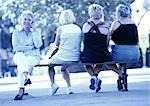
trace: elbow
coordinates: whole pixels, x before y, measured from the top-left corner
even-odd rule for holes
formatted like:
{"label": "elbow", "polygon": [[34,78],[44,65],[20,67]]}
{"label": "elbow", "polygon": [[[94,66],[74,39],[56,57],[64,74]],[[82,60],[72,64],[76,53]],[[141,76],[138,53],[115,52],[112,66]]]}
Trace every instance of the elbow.
{"label": "elbow", "polygon": [[41,47],[43,43],[40,43],[34,46],[37,48],[40,48]]}

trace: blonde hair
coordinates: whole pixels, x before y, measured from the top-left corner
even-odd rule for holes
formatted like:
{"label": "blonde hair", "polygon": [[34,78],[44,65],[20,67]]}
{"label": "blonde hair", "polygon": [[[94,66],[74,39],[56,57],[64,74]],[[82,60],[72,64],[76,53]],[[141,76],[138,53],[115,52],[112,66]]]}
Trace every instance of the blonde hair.
{"label": "blonde hair", "polygon": [[23,20],[26,14],[27,15],[28,15],[32,17],[32,21],[34,22],[34,16],[33,12],[29,11],[31,10],[25,10],[27,11],[23,11],[19,19],[21,19],[19,21],[21,24]]}
{"label": "blonde hair", "polygon": [[88,13],[90,17],[90,18],[95,19],[102,19],[104,17],[103,8],[103,7],[98,4],[93,4],[89,6]]}
{"label": "blonde hair", "polygon": [[131,10],[128,6],[123,4],[119,4],[116,8],[116,12],[120,13],[120,16],[123,17],[129,17],[131,14]]}
{"label": "blonde hair", "polygon": [[62,11],[59,17],[59,23],[62,25],[66,24],[73,23],[77,20],[76,19],[74,15],[74,14],[71,9],[67,9],[67,10]]}

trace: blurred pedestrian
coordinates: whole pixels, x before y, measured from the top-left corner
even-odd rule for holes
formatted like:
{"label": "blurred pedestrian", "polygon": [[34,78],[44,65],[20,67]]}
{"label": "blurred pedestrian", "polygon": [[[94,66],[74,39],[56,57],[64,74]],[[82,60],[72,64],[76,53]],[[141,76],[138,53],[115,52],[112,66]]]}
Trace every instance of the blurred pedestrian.
{"label": "blurred pedestrian", "polygon": [[2,24],[1,22],[0,35],[0,51],[1,65],[1,69],[2,77],[4,77],[7,71],[8,72],[9,71],[8,66],[8,64],[7,64],[9,60],[9,57],[8,52],[10,52],[12,48],[11,41],[11,33],[9,31],[9,26],[7,25],[3,22]]}

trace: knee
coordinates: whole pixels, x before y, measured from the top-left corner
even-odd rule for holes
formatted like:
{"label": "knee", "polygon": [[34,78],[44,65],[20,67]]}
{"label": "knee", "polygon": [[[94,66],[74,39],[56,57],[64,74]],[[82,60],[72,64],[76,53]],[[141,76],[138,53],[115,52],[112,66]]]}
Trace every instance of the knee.
{"label": "knee", "polygon": [[88,69],[94,68],[90,65],[86,65],[85,68]]}
{"label": "knee", "polygon": [[20,52],[19,52],[15,54],[13,58],[14,63],[17,64],[21,63],[21,62],[26,60],[25,54]]}
{"label": "knee", "polygon": [[103,66],[101,65],[97,65],[96,64],[95,69],[98,70],[102,69]]}
{"label": "knee", "polygon": [[63,68],[62,70],[61,68],[61,72],[65,72],[67,70]]}
{"label": "knee", "polygon": [[61,67],[61,72],[62,72],[66,71],[66,67]]}
{"label": "knee", "polygon": [[49,66],[48,69],[48,71],[54,71],[54,67],[53,66]]}

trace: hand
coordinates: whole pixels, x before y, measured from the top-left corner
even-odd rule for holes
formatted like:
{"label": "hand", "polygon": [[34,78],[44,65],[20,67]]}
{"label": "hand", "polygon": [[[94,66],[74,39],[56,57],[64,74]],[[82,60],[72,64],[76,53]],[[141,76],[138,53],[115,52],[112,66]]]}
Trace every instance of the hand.
{"label": "hand", "polygon": [[35,32],[36,30],[36,28],[33,22],[31,25],[31,31]]}

